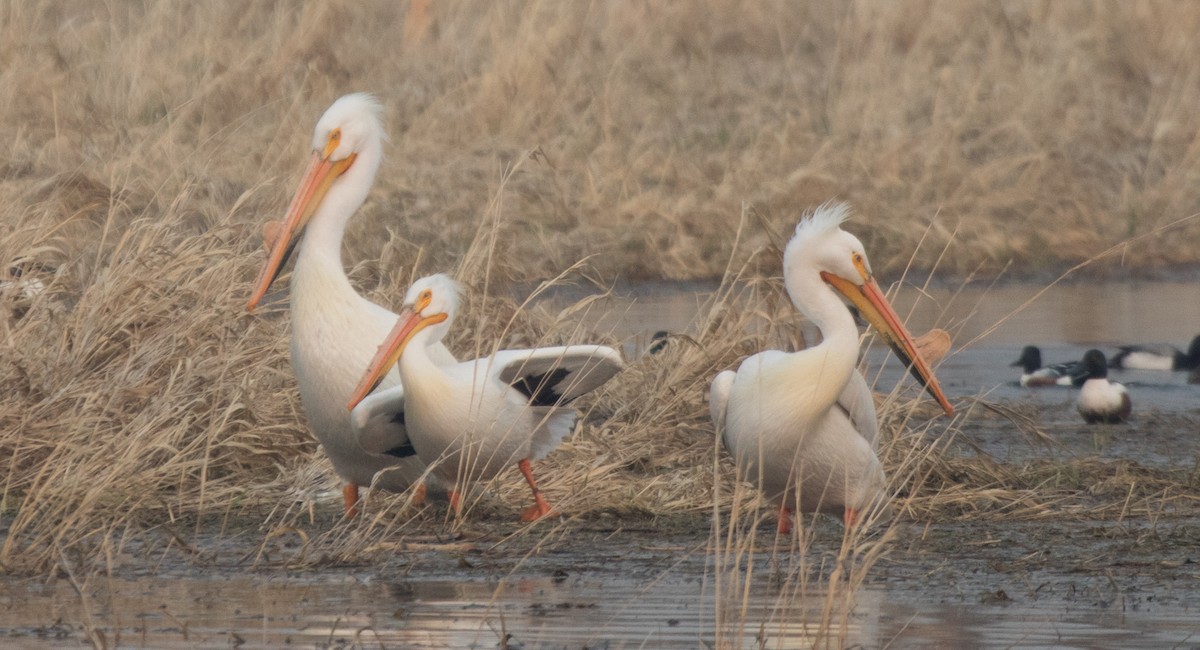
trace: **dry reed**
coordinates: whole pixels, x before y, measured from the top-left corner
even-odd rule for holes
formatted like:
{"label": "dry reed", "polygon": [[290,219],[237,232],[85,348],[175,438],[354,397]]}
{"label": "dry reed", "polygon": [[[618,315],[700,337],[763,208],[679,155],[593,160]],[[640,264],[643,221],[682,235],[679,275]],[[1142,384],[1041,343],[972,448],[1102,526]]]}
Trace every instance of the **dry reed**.
{"label": "dry reed", "polygon": [[[1021,276],[1063,268],[1187,214],[1200,198],[1198,6],[1159,3],[929,3],[896,7],[872,3],[715,2],[705,4],[504,2],[435,3],[420,46],[380,57],[404,22],[404,6],[388,2],[283,4],[32,2],[0,5],[0,115],[11,127],[0,162],[0,262],[31,260],[40,265],[46,290],[32,297],[6,295],[0,368],[0,571],[13,572],[119,568],[145,540],[191,550],[212,527],[262,526],[262,563],[283,536],[303,538],[288,564],[368,557],[398,532],[440,530],[441,516],[402,507],[405,496],[374,495],[360,522],[310,524],[314,512],[328,511],[329,473],[304,424],[287,358],[287,317],[279,307],[248,317],[242,307],[258,261],[260,223],[279,214],[315,118],[331,99],[349,90],[375,90],[388,106],[389,158],[376,189],[346,238],[352,281],[377,302],[392,305],[415,274],[459,266],[471,292],[452,346],[461,351],[576,340],[571,314],[549,314],[506,297],[508,283],[552,278],[585,259],[573,279],[725,277],[694,337],[637,363],[587,403],[582,431],[544,464],[545,489],[562,509],[582,518],[757,513],[757,497],[715,453],[703,398],[708,379],[743,355],[770,346],[796,347],[797,317],[770,276],[779,268],[770,233],[787,232],[802,209],[837,195],[855,203],[877,271],[894,275],[907,264],[953,275],[1016,268]],[[1155,509],[1195,481],[1126,465],[1006,466],[979,455],[950,453],[960,421],[928,429],[908,396],[886,401],[887,462],[906,517],[1045,516],[1089,507],[1114,516]],[[1143,271],[1196,262],[1194,221],[1176,237],[1139,239],[1121,259]],[[478,506],[481,519],[520,498],[520,482],[505,479]],[[757,306],[750,315],[736,316],[734,304]]]}

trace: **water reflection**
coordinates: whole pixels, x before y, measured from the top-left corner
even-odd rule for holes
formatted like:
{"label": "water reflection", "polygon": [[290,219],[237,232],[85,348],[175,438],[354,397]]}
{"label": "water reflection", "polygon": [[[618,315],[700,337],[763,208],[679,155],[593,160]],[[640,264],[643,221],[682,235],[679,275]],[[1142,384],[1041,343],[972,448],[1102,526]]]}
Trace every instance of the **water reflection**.
{"label": "water reflection", "polygon": [[[571,579],[523,578],[504,581],[412,580],[390,583],[361,576],[339,578],[327,574],[317,578],[242,576],[219,579],[191,576],[179,580],[105,581],[89,590],[97,609],[85,614],[74,592],[65,586],[8,590],[0,632],[5,647],[78,644],[79,629],[63,628],[62,621],[101,621],[107,639],[120,647],[254,647],[355,645],[408,648],[497,648],[502,638],[513,648],[808,648],[815,642],[825,594],[782,598],[763,584],[751,590],[747,602],[725,602],[726,626],[714,626],[717,604],[699,576],[667,574],[645,581],[609,575],[584,575]],[[846,645],[864,647],[1009,647],[1017,645],[1164,647],[1185,642],[1195,629],[1190,615],[1126,611],[1118,618],[1103,610],[1064,611],[1003,601],[966,604],[926,602],[868,587],[857,592],[842,640]]]}

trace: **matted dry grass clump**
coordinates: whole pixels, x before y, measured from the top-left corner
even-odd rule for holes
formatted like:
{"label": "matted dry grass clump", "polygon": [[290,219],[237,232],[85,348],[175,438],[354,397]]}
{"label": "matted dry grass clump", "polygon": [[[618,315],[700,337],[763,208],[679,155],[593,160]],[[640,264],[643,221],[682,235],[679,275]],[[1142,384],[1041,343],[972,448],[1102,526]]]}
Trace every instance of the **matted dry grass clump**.
{"label": "matted dry grass clump", "polygon": [[[280,306],[249,316],[243,306],[258,263],[261,223],[280,215],[318,114],[339,94],[370,89],[387,105],[388,157],[373,195],[347,233],[346,261],[355,285],[382,304],[394,304],[413,275],[458,267],[471,292],[452,346],[459,351],[578,340],[571,317],[527,309],[507,296],[510,283],[551,279],[585,259],[572,278],[726,278],[697,336],[635,365],[590,401],[581,433],[547,462],[545,488],[580,516],[701,513],[756,499],[717,458],[703,395],[714,372],[767,345],[795,345],[796,319],[777,285],[760,281],[779,267],[769,234],[788,231],[802,210],[834,196],[853,201],[877,271],[890,276],[907,266],[953,274],[1010,267],[1028,274],[1066,266],[1187,215],[1199,200],[1200,6],[1160,3],[830,3],[435,2],[428,31],[400,44],[408,5],[389,1],[255,4],[34,1],[0,7],[0,119],[10,126],[0,152],[0,263],[36,270],[46,290],[31,297],[7,292],[0,320],[0,570],[41,572],[59,565],[112,566],[127,541],[166,525],[199,527],[213,517],[250,517],[280,531],[299,522],[330,480],[303,420],[287,358],[287,319]],[[1045,476],[1016,476],[946,454],[945,424],[926,429],[909,396],[894,400],[889,467],[918,516],[968,503],[1045,504]],[[402,525],[440,525],[440,520],[401,507],[388,497],[326,547],[354,551]],[[1125,252],[1124,263],[1144,269],[1196,261],[1194,220],[1170,240],[1149,236]],[[523,487],[506,480],[485,503],[513,503]],[[728,311],[734,301],[761,306],[745,319]]]}

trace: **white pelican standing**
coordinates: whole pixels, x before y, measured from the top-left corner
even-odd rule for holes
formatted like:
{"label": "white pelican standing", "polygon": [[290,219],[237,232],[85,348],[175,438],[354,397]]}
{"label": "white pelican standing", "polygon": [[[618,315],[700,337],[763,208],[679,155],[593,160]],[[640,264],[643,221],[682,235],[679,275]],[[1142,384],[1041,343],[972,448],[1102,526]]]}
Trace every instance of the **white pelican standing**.
{"label": "white pelican standing", "polygon": [[452,325],[457,310],[461,286],[447,275],[437,274],[417,280],[407,292],[399,321],[383,341],[348,405],[353,408],[395,364],[406,388],[406,425],[418,457],[453,487],[450,500],[458,515],[461,511],[461,495],[468,482],[490,479],[515,462],[532,490],[534,504],[522,513],[522,520],[533,521],[554,513],[538,488],[529,463],[545,456],[572,432],[577,416],[575,410],[562,407],[579,396],[599,387],[624,367],[618,351],[600,345],[577,345],[526,350],[504,350],[480,359],[453,364],[440,363],[434,354]]}
{"label": "white pelican standing", "polygon": [[710,412],[739,469],[771,499],[780,502],[778,529],[781,534],[790,534],[793,505],[803,512],[819,512],[843,517],[846,526],[853,526],[860,513],[884,498],[885,476],[872,446],[878,425],[870,390],[856,368],[860,336],[851,312],[834,290],[848,298],[880,333],[948,414],[953,412],[933,374],[873,278],[860,240],[840,228],[850,209],[845,203],[826,203],[800,222],[784,253],[783,268],[786,288],[795,306],[822,332],[822,343],[797,352],[765,351],[744,359],[736,372],[726,370],[713,379],[710,391]]}
{"label": "white pelican standing", "polygon": [[[360,93],[341,97],[333,103],[316,123],[311,160],[281,225],[272,221],[264,230],[266,243],[271,249],[247,308],[254,311],[296,247],[300,248],[291,281],[291,360],[310,427],[344,483],[343,492],[347,516],[355,515],[359,486],[370,486],[374,479],[384,489],[401,492],[421,479],[425,469],[408,442],[404,425],[403,392],[396,372],[381,379],[381,390],[351,415],[344,408],[362,370],[374,355],[378,341],[385,337],[397,320],[396,314],[361,297],[350,284],[341,262],[341,244],[346,223],[367,197],[382,158],[383,129],[379,117],[382,108],[372,96]],[[447,349],[439,344],[429,350],[430,357],[443,364],[456,362]]]}
{"label": "white pelican standing", "polygon": [[1087,424],[1100,423],[1121,423],[1128,419],[1132,410],[1131,400],[1125,387],[1121,383],[1111,382],[1107,379],[1108,365],[1102,351],[1092,348],[1086,352],[1081,362],[1087,377],[1081,388],[1078,400],[1077,409]]}

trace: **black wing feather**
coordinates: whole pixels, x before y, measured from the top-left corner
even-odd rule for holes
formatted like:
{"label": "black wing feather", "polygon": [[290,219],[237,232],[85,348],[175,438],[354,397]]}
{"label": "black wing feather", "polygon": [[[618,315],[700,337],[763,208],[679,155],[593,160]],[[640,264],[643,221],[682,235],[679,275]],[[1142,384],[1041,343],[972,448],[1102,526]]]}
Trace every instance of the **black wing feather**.
{"label": "black wing feather", "polygon": [[542,374],[532,374],[519,377],[511,383],[512,387],[524,395],[528,399],[530,406],[541,407],[556,406],[562,404],[562,395],[557,389],[564,379],[572,373],[567,368],[556,368]]}
{"label": "black wing feather", "polygon": [[405,442],[405,443],[396,447],[386,450],[383,454],[397,458],[404,458],[413,456],[417,453],[411,442]]}

